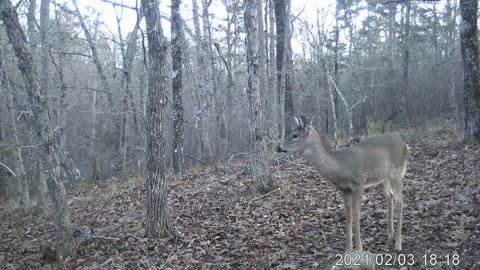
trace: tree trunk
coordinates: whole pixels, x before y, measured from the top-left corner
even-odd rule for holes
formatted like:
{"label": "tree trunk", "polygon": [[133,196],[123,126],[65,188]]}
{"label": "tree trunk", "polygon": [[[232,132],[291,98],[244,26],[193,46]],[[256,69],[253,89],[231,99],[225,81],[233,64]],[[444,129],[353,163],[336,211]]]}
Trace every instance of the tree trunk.
{"label": "tree trunk", "polygon": [[456,46],[457,28],[456,24],[457,12],[457,5],[455,0],[453,6],[450,0],[447,3],[446,10],[448,21],[447,27],[448,31],[448,37],[447,44],[449,52],[448,51],[450,74],[450,87],[449,91],[450,97],[450,105],[455,123],[455,128],[459,122],[459,118],[458,107],[456,98],[455,67]]}
{"label": "tree trunk", "polygon": [[464,92],[465,114],[465,118],[464,137],[467,139],[480,139],[480,84],[479,53],[477,31],[477,20],[478,0],[460,0],[461,21],[460,28],[460,37],[462,58],[464,70]]}
{"label": "tree trunk", "polygon": [[[123,173],[126,173],[127,155],[127,135],[128,125],[129,103],[132,104],[133,115],[135,120],[135,106],[133,100],[133,95],[131,87],[131,82],[132,80],[131,75],[133,67],[133,62],[135,55],[137,44],[137,37],[139,22],[143,18],[143,14],[137,14],[138,18],[133,30],[127,37],[126,48],[122,35],[121,26],[121,20],[119,16],[117,16],[117,26],[122,57],[122,75],[123,101],[122,99],[123,112],[121,118],[120,150],[121,156],[121,165]],[[136,125],[134,125],[135,129]]]}
{"label": "tree trunk", "polygon": [[284,126],[288,126],[286,124],[287,121],[291,121],[294,115],[294,109],[293,96],[294,88],[293,81],[294,83],[293,61],[292,57],[293,55],[291,41],[293,32],[292,25],[290,21],[291,5],[291,0],[287,0],[287,7],[285,23],[285,40],[284,61],[285,65],[284,70],[285,78],[284,105]]}
{"label": "tree trunk", "polygon": [[205,89],[204,87],[205,95],[205,125],[204,134],[206,142],[206,150],[204,158],[207,160],[213,160],[218,152],[218,141],[216,138],[217,132],[219,129],[218,122],[219,116],[217,100],[217,83],[215,77],[216,72],[215,63],[215,58],[213,53],[212,30],[209,9],[212,2],[211,0],[202,0],[202,17],[203,35],[204,63],[204,73]]}
{"label": "tree trunk", "polygon": [[252,190],[259,193],[267,193],[275,188],[269,169],[268,159],[267,134],[266,120],[263,109],[266,99],[266,85],[265,62],[266,54],[264,50],[264,38],[262,16],[262,7],[261,0],[246,0],[244,8],[244,19],[246,32],[247,72],[247,93],[249,101],[249,115],[251,154]]}
{"label": "tree trunk", "polygon": [[281,134],[285,134],[285,129],[290,125],[286,125],[286,121],[291,121],[291,117],[293,116],[293,98],[292,71],[293,65],[291,55],[291,38],[289,17],[290,9],[290,0],[274,0],[275,4],[276,38],[277,36],[276,51],[277,79],[278,89],[278,98],[280,122],[279,130]]}
{"label": "tree trunk", "polygon": [[17,187],[19,195],[19,202],[21,211],[24,216],[30,214],[31,209],[31,205],[29,193],[29,183],[25,169],[21,149],[21,145],[19,140],[17,131],[16,118],[14,109],[12,91],[7,73],[7,68],[6,64],[4,60],[3,52],[0,52],[0,78],[2,87],[5,91],[6,101],[6,107],[8,114],[12,132],[13,144],[13,157],[15,169],[15,173],[17,178]]}
{"label": "tree trunk", "polygon": [[196,123],[194,128],[198,128],[199,138],[199,151],[202,156],[209,152],[208,150],[208,136],[205,131],[206,127],[206,123],[207,119],[205,111],[206,104],[205,89],[205,81],[204,74],[206,69],[205,64],[206,66],[205,54],[203,46],[202,37],[201,26],[199,17],[198,5],[197,0],[192,0],[192,7],[194,27],[194,39],[196,54],[196,73],[199,75],[196,78],[195,88],[195,92],[197,104],[198,107],[196,109],[199,113],[193,112],[196,116],[201,118],[201,123],[198,127]]}
{"label": "tree trunk", "polygon": [[268,87],[270,92],[271,102],[269,114],[271,115],[271,123],[269,124],[271,128],[271,137],[274,141],[280,138],[279,125],[279,116],[278,87],[276,71],[276,61],[275,48],[276,44],[275,33],[275,15],[274,0],[269,0],[268,11],[269,9],[269,70]]}
{"label": "tree trunk", "polygon": [[409,117],[408,99],[409,93],[409,47],[410,47],[409,43],[410,21],[410,16],[411,4],[410,0],[406,0],[405,5],[406,5],[405,14],[405,19],[403,33],[403,46],[402,69],[402,84],[401,103],[401,107],[402,117],[404,121],[407,121]]}
{"label": "tree trunk", "polygon": [[147,237],[155,238],[167,236],[169,233],[169,222],[167,200],[167,192],[165,172],[165,127],[164,123],[165,119],[165,108],[167,103],[166,86],[166,55],[167,49],[164,43],[160,17],[159,4],[156,0],[142,0],[142,5],[144,9],[147,29],[149,67],[148,80],[147,121],[147,167],[146,190],[146,225],[145,232]]}
{"label": "tree trunk", "polygon": [[182,78],[183,74],[182,69],[182,64],[184,40],[182,21],[180,15],[180,10],[181,0],[172,0],[171,12],[172,54],[173,76],[172,80],[173,102],[173,130],[174,134],[173,143],[173,169],[174,173],[178,174],[183,172],[183,164],[184,136],[183,134],[184,130],[183,113],[184,111],[182,97],[183,93],[182,89],[183,87]]}
{"label": "tree trunk", "polygon": [[285,82],[283,74],[285,53],[286,35],[287,14],[286,13],[287,6],[286,1],[288,0],[273,0],[275,5],[275,13],[276,35],[276,66],[277,82],[278,104],[279,126],[278,128],[280,136],[283,137],[285,125],[284,105],[285,93]]}
{"label": "tree trunk", "polygon": [[48,111],[48,104],[44,90],[39,86],[39,79],[34,61],[31,53],[27,45],[25,34],[20,25],[17,14],[10,1],[4,0],[0,0],[0,13],[10,41],[18,59],[18,65],[23,77],[32,108],[33,121],[37,135],[41,140],[41,152],[43,164],[48,173],[47,182],[52,203],[53,203],[53,215],[55,227],[55,234],[57,256],[62,257],[70,256],[74,255],[73,233],[70,214],[67,205],[67,197],[60,171],[60,165],[52,126]]}
{"label": "tree trunk", "polygon": [[[339,61],[339,32],[340,34],[339,23],[340,11],[339,0],[337,0],[336,6],[335,9],[335,21],[334,36],[335,34],[334,41],[334,78],[335,83],[338,83]],[[335,91],[332,93],[333,97],[333,103],[332,105],[334,110],[332,114],[336,119],[334,119],[334,123],[337,122],[339,114],[338,109],[338,95]],[[338,123],[334,125],[334,133],[338,135]],[[335,142],[338,144],[338,141]],[[338,139],[337,137],[336,140]]]}

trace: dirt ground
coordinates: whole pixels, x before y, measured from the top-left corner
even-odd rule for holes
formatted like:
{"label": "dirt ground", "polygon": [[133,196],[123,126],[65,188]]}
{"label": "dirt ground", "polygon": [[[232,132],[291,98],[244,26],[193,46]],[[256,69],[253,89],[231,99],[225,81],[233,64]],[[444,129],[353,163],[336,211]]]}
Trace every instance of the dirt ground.
{"label": "dirt ground", "polygon": [[[77,189],[69,194],[69,202],[74,218],[76,238],[86,239],[79,247],[75,257],[51,264],[56,268],[75,269],[328,269],[337,262],[345,247],[345,220],[340,192],[330,183],[321,177],[301,158],[283,158],[272,163],[271,169],[279,189],[263,197],[249,193],[249,180],[247,174],[232,175],[243,171],[247,163],[239,161],[227,166],[212,166],[194,169],[182,176],[170,177],[169,194],[172,235],[166,239],[154,240],[143,238],[145,188],[143,179],[109,180],[81,192]],[[378,264],[383,261],[376,269],[480,269],[480,148],[479,144],[463,143],[448,127],[431,131],[418,131],[405,136],[411,149],[404,193],[405,201],[403,232],[403,251],[394,252],[392,243],[386,243],[387,235],[386,203],[381,187],[372,187],[366,191],[362,208],[361,228],[364,248],[376,256]],[[48,259],[48,251],[53,245],[53,223],[47,215],[20,217],[4,203],[0,210],[0,269],[51,269]],[[233,180],[231,184],[211,184],[222,179]]]}

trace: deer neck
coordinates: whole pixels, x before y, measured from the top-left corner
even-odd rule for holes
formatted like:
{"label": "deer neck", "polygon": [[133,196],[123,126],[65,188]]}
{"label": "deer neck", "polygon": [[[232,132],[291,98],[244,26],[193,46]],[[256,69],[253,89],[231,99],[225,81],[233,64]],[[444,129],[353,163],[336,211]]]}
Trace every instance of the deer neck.
{"label": "deer neck", "polygon": [[331,149],[327,142],[325,138],[320,135],[313,129],[308,139],[311,146],[304,150],[303,153],[305,157],[320,173],[324,177],[330,180],[335,179],[340,169],[339,167],[340,163],[336,159],[334,155],[332,155],[335,150]]}

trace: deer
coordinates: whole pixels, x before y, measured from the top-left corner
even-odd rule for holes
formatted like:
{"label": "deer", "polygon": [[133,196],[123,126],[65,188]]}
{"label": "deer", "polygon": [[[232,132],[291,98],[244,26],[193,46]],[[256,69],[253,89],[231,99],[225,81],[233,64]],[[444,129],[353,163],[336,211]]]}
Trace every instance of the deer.
{"label": "deer", "polygon": [[[355,228],[355,250],[363,251],[360,230],[360,216],[363,193],[366,188],[377,185],[383,184],[383,190],[387,200],[388,220],[388,234],[387,243],[392,242],[395,235],[395,249],[399,251],[402,249],[402,238],[401,234],[403,217],[403,178],[406,172],[409,147],[400,136],[389,134],[378,135],[367,139],[350,147],[335,149],[330,146],[326,138],[318,133],[304,116],[294,116],[294,123],[281,143],[277,145],[277,152],[290,154],[301,153],[325,179],[329,180],[336,188],[342,192],[346,219],[346,253],[353,252],[352,239],[352,220]],[[394,234],[393,213],[394,201],[396,206],[397,222],[396,230]]]}

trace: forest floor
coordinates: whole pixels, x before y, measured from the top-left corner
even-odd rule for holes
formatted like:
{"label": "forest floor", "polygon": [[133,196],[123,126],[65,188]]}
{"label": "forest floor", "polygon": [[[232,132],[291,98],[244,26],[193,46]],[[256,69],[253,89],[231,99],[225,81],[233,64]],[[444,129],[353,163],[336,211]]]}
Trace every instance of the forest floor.
{"label": "forest floor", "polygon": [[[301,158],[283,158],[271,167],[278,189],[266,196],[256,197],[249,192],[249,180],[247,174],[240,174],[248,162],[238,161],[224,168],[209,166],[192,170],[184,175],[169,178],[169,201],[173,234],[168,238],[157,240],[143,238],[145,188],[141,178],[103,182],[90,188],[74,191],[69,194],[69,205],[73,213],[76,236],[85,240],[78,246],[77,256],[56,264],[56,268],[75,269],[326,269],[335,264],[345,247],[345,222],[341,195],[332,184],[323,179]],[[387,235],[386,201],[380,186],[369,188],[364,195],[361,225],[364,249],[383,258],[385,263],[376,269],[480,269],[480,145],[465,143],[448,128],[411,132],[404,135],[411,149],[404,193],[405,202],[403,230],[403,250],[399,253],[394,252],[392,243],[386,243]],[[47,263],[49,247],[53,245],[53,223],[47,215],[20,217],[10,208],[4,205],[0,207],[0,269],[51,269]],[[400,254],[405,254],[406,262],[412,266],[399,267]],[[396,257],[395,266],[384,265],[390,256]],[[223,179],[232,180],[230,184],[211,184]]]}

